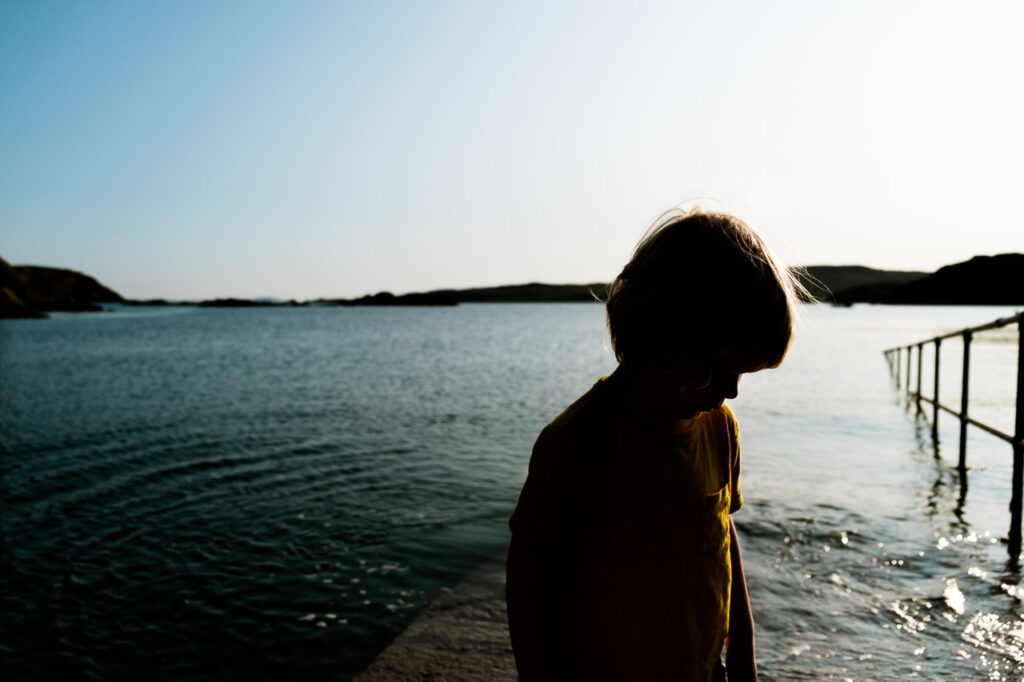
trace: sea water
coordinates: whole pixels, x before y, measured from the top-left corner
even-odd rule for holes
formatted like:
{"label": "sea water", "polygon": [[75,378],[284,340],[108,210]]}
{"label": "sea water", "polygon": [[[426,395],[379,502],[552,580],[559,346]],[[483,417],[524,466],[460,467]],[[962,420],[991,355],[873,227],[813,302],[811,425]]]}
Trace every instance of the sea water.
{"label": "sea water", "polygon": [[[179,679],[349,679],[397,634],[438,591],[508,542],[505,521],[525,476],[532,441],[542,426],[616,364],[608,349],[601,306],[590,304],[526,304],[423,309],[113,307],[109,312],[0,322],[0,673],[6,680],[51,677]],[[745,507],[737,515],[757,629],[762,679],[1020,679],[1024,674],[1024,628],[1019,567],[1006,555],[1011,448],[978,429],[970,430],[967,479],[956,473],[958,423],[942,413],[937,447],[927,418],[895,388],[881,351],[1014,313],[1012,309],[856,306],[850,309],[804,307],[800,335],[783,367],[744,377],[733,406],[741,422]],[[1012,433],[1017,335],[1011,329],[978,334],[972,346],[971,415]],[[959,406],[960,351],[955,339],[942,344],[940,397],[945,404]],[[926,349],[922,381],[929,395],[935,361]]]}

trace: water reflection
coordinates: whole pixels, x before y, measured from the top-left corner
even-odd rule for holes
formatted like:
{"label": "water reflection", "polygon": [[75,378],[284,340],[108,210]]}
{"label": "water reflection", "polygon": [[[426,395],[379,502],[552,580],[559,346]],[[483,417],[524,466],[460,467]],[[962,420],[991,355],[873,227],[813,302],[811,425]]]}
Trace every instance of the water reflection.
{"label": "water reflection", "polygon": [[[911,413],[915,448],[912,454],[915,460],[930,473],[928,486],[924,490],[922,510],[936,535],[933,548],[921,552],[920,563],[939,570],[935,577],[941,581],[941,595],[917,594],[894,601],[890,606],[893,630],[916,639],[946,638],[959,643],[954,656],[955,670],[965,664],[992,680],[1020,680],[1024,674],[1024,613],[1020,613],[1023,595],[1019,558],[1002,556],[999,548],[1007,539],[994,536],[988,531],[972,530],[967,518],[968,469],[947,463],[942,454],[942,442],[921,404],[908,396],[903,407]],[[923,642],[912,653],[923,660],[933,659],[938,653],[935,646]],[[998,572],[991,572],[981,567],[991,566],[993,561],[1002,567]]]}
{"label": "water reflection", "polygon": [[[931,424],[919,409],[913,416],[914,439],[916,446],[915,455],[918,460],[929,460],[933,470],[933,478],[924,508],[925,515],[934,523],[942,516],[950,515],[954,518],[948,521],[948,533],[968,533],[968,523],[965,517],[965,509],[968,490],[968,472],[957,467],[948,466],[942,457],[940,440],[931,428]],[[956,497],[951,497],[953,487],[957,488]],[[950,499],[954,500],[952,507],[948,507]]]}

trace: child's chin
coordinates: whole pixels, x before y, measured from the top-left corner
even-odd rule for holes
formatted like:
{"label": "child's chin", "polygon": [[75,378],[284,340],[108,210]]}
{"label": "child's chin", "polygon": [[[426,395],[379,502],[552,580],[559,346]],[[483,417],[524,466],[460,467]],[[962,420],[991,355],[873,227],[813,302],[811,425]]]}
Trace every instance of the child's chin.
{"label": "child's chin", "polygon": [[720,404],[707,406],[699,409],[695,412],[691,418],[696,418],[714,411],[718,409],[722,406],[722,403],[718,403]]}

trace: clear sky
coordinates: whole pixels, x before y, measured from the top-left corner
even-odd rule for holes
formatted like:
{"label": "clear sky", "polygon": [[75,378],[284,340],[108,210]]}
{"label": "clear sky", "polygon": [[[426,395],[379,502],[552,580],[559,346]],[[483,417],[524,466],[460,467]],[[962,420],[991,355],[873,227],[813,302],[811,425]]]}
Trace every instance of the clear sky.
{"label": "clear sky", "polygon": [[66,267],[86,272],[129,298],[277,297],[302,299],[535,281],[579,283],[612,279],[647,226],[666,208],[695,200],[745,217],[789,264],[863,264],[880,268],[929,270],[976,255],[1024,250],[1024,39],[1024,2],[858,2],[360,2],[57,1],[7,0],[0,3],[0,256],[12,263]]}

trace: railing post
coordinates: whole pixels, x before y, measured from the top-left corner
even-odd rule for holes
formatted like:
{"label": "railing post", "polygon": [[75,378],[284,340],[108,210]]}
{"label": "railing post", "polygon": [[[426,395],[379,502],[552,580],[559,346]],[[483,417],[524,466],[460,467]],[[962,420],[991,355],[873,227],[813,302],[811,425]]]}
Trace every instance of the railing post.
{"label": "railing post", "polygon": [[909,393],[911,389],[910,377],[911,375],[911,364],[912,346],[906,346],[907,353],[906,368],[906,379],[905,384],[907,393]]}
{"label": "railing post", "polygon": [[1024,317],[1018,321],[1018,356],[1017,379],[1016,410],[1013,449],[1012,495],[1010,506],[1011,510],[1011,527],[1009,533],[1009,553],[1014,561],[1020,556],[1021,546],[1022,487],[1024,487]]}
{"label": "railing post", "polygon": [[932,430],[933,439],[937,440],[938,436],[939,395],[940,359],[941,338],[934,338],[935,350],[934,373],[933,413]]}
{"label": "railing post", "polygon": [[923,349],[923,343],[919,343],[917,346],[918,353],[917,360],[917,384],[916,395],[918,408],[920,411],[920,403],[922,387],[922,371]]}
{"label": "railing post", "polygon": [[898,348],[895,351],[895,374],[896,388],[899,389],[900,387],[900,372],[901,368],[900,364],[902,352],[901,353],[902,349]]}
{"label": "railing post", "polygon": [[972,339],[972,332],[966,329],[963,333],[963,361],[960,418],[959,462],[958,467],[962,474],[966,470],[966,456],[968,399],[969,393],[969,373],[970,347]]}

